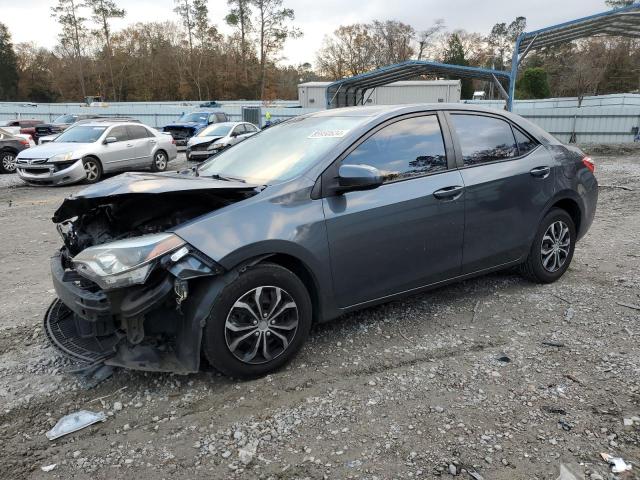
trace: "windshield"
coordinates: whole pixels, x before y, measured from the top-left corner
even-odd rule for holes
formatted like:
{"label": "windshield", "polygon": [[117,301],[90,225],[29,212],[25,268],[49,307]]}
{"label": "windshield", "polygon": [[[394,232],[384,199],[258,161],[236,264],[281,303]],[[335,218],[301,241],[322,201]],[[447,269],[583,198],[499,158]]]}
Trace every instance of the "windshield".
{"label": "windshield", "polygon": [[97,141],[108,127],[96,126],[76,126],[68,129],[56,138],[54,141],[60,143],[92,143]]}
{"label": "windshield", "polygon": [[197,136],[201,137],[218,136],[226,136],[229,132],[231,130],[232,126],[221,124],[213,124],[206,128],[201,131]]}
{"label": "windshield", "polygon": [[208,113],[197,112],[195,113],[185,114],[180,117],[178,121],[179,122],[187,123],[192,122],[203,123],[207,123],[208,117]]}
{"label": "windshield", "polygon": [[263,131],[212,158],[198,169],[199,176],[216,176],[242,179],[252,183],[268,184],[281,182],[295,177],[312,165],[334,146],[352,129],[369,120],[367,117],[299,117]]}
{"label": "windshield", "polygon": [[71,115],[61,115],[55,119],[53,123],[69,124],[75,122],[77,118],[77,116]]}

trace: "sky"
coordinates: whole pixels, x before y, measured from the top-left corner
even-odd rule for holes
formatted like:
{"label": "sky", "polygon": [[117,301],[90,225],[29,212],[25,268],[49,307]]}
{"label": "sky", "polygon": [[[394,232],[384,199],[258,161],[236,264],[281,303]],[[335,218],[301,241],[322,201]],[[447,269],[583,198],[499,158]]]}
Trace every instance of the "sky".
{"label": "sky", "polygon": [[[429,27],[437,19],[444,19],[447,28],[487,33],[496,22],[511,22],[515,17],[521,15],[527,17],[528,31],[606,10],[604,0],[483,0],[284,0],[284,5],[295,10],[295,25],[303,31],[303,38],[287,41],[283,53],[283,63],[296,65],[305,62],[314,63],[315,53],[320,47],[324,36],[334,31],[338,26],[353,23],[365,23],[372,20],[394,19],[410,24],[418,31]],[[50,15],[50,8],[58,2],[54,0],[0,0],[0,22],[6,24],[15,43],[34,42],[40,46],[51,47],[55,45],[60,26]],[[173,0],[115,0],[128,11],[125,19],[114,21],[113,28],[117,30],[130,23],[149,21],[176,20]],[[228,34],[229,30],[223,21],[228,9],[226,0],[209,0],[210,20],[222,31]]]}

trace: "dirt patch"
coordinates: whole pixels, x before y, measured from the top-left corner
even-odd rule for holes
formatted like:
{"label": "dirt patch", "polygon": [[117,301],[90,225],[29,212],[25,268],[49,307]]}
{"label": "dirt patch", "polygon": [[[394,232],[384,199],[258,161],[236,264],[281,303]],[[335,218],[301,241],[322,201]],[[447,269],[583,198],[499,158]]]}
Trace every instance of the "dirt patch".
{"label": "dirt patch", "polygon": [[[560,464],[572,464],[589,479],[608,478],[609,470],[598,454],[606,451],[635,464],[629,479],[640,472],[640,422],[625,426],[623,420],[640,416],[640,311],[619,304],[640,305],[640,156],[595,157],[599,182],[633,189],[601,188],[596,220],[588,235],[578,244],[571,268],[559,282],[546,286],[530,284],[512,272],[494,274],[353,314],[315,328],[307,345],[290,366],[261,380],[238,382],[209,371],[189,376],[120,371],[93,390],[84,390],[75,376],[64,372],[73,366],[47,345],[39,323],[52,295],[47,260],[60,243],[50,216],[64,196],[78,189],[0,188],[0,239],[6,250],[0,261],[0,279],[3,295],[0,301],[0,471],[9,478],[72,478],[76,479],[239,478],[289,479],[316,478],[433,478],[472,468],[490,480],[557,478]],[[61,417],[80,408],[107,412],[107,421],[51,442],[43,435]],[[56,469],[46,473],[40,467],[56,463]]]}

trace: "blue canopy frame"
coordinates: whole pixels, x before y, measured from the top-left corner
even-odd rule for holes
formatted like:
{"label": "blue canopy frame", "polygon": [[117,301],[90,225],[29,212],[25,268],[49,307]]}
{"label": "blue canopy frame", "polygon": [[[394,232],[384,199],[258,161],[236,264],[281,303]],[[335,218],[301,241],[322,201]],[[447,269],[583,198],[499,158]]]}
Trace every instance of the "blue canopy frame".
{"label": "blue canopy frame", "polygon": [[[367,91],[371,90],[369,97],[376,87],[422,75],[449,76],[463,78],[472,78],[493,81],[499,92],[507,102],[507,110],[512,111],[515,95],[515,88],[519,66],[529,51],[593,36],[617,36],[633,38],[640,38],[640,2],[633,5],[608,11],[537,30],[520,34],[516,40],[510,71],[446,64],[428,61],[412,60],[391,65],[369,72],[338,80],[328,85],[326,93],[326,107],[333,108],[363,104],[368,100]],[[503,87],[501,82],[506,80],[508,91]]]}
{"label": "blue canopy frame", "polygon": [[530,32],[522,33],[517,37],[512,58],[507,109],[511,112],[513,105],[518,69],[522,61],[529,51],[594,36],[617,36],[633,38],[640,38],[640,2],[632,5],[581,18]]}

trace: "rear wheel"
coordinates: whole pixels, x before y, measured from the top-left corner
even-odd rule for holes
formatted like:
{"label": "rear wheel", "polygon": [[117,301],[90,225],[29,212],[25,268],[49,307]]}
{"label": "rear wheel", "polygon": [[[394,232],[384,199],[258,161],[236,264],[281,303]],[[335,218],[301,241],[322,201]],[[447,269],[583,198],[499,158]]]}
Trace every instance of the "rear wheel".
{"label": "rear wheel", "polygon": [[16,154],[12,152],[8,151],[2,151],[0,154],[0,173],[16,173]]}
{"label": "rear wheel", "polygon": [[260,264],[248,270],[223,290],[215,303],[204,330],[203,347],[204,353],[213,367],[228,375],[241,378],[255,378],[274,371],[292,359],[307,338],[311,325],[312,309],[309,294],[304,285],[296,275],[283,267],[273,264]]}
{"label": "rear wheel", "polygon": [[572,218],[565,210],[554,208],[542,220],[527,259],[521,267],[521,272],[530,280],[540,283],[551,283],[560,278],[568,268],[572,259],[575,247],[576,237],[575,225]]}
{"label": "rear wheel", "polygon": [[90,184],[98,182],[102,177],[103,172],[101,163],[97,158],[93,157],[87,157],[83,160],[83,164],[86,175],[86,183],[90,183]]}
{"label": "rear wheel", "polygon": [[163,151],[157,151],[154,155],[152,166],[152,170],[157,172],[160,171],[166,171],[168,163],[168,159],[167,154]]}

